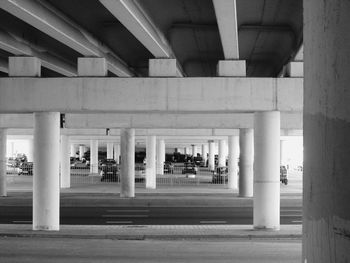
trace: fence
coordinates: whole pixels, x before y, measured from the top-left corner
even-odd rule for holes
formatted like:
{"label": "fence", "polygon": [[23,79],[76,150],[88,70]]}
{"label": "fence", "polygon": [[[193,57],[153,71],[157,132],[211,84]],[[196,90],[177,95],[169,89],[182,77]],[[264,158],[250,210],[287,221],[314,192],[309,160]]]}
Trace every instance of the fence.
{"label": "fence", "polygon": [[[156,180],[156,185],[189,185],[220,184],[227,185],[227,167],[215,168],[215,172],[210,170],[206,167],[202,167],[180,163],[171,164],[167,163],[164,166],[164,174],[157,173]],[[118,165],[101,167],[103,166],[92,167],[85,164],[86,165],[71,166],[71,184],[86,184],[109,183],[120,183],[120,166]],[[146,179],[145,165],[141,164],[135,164],[135,184],[144,184]]]}
{"label": "fence", "polygon": [[[227,185],[227,167],[216,168],[214,172],[205,167],[201,167],[190,164],[178,163],[164,163],[163,175],[159,170],[156,177],[156,184],[159,185],[178,186],[183,185],[207,185],[218,184]],[[101,184],[120,183],[120,165],[98,165],[94,166],[84,163],[73,163],[70,168],[70,173],[71,185],[94,184]],[[6,172],[10,181],[16,181],[20,180],[20,176],[33,176],[33,163],[22,163],[19,167],[15,167],[8,164]],[[144,185],[146,178],[145,166],[141,164],[135,164],[135,183]]]}

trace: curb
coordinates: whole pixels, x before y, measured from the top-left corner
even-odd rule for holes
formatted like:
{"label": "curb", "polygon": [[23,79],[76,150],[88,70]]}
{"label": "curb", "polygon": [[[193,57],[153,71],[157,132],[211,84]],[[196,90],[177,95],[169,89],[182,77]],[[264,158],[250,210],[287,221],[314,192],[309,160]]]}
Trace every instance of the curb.
{"label": "curb", "polygon": [[0,237],[4,238],[8,237],[23,238],[58,238],[81,239],[99,239],[122,240],[140,240],[138,241],[147,240],[209,240],[228,239],[251,240],[301,240],[302,236],[301,234],[292,234],[270,235],[243,235],[238,234],[226,235],[215,235],[217,234],[209,235],[173,235],[169,234],[159,235],[150,235],[146,234],[142,235],[110,235],[98,234],[94,235],[88,234],[83,235],[79,234],[56,234],[34,233],[0,233]]}

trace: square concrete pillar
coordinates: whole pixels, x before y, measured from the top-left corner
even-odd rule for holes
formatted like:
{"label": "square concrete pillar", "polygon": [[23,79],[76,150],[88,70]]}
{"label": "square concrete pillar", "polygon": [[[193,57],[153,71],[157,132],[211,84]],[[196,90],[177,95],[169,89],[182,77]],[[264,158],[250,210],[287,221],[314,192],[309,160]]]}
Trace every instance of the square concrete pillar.
{"label": "square concrete pillar", "polygon": [[22,77],[40,77],[41,75],[41,60],[35,57],[9,57],[9,76]]}
{"label": "square concrete pillar", "polygon": [[222,60],[218,62],[217,67],[217,76],[224,77],[245,77],[246,75],[246,61],[244,60]]}
{"label": "square concrete pillar", "polygon": [[92,76],[99,76],[103,77],[107,76],[108,69],[107,67],[107,63],[105,58],[95,57],[82,57],[78,58],[78,75],[81,76],[87,77]]}
{"label": "square concrete pillar", "polygon": [[286,75],[289,77],[303,77],[304,75],[303,68],[303,64],[305,64],[301,61],[294,61],[289,63],[288,63],[286,67]]}
{"label": "square concrete pillar", "polygon": [[177,64],[176,59],[150,59],[149,62],[149,76],[152,77],[176,77],[177,75]]}

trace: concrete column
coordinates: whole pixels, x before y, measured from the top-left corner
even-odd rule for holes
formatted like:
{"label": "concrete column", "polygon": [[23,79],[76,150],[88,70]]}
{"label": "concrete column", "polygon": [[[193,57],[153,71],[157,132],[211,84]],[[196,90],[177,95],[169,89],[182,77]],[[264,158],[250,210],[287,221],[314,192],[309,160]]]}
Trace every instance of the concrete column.
{"label": "concrete column", "polygon": [[85,152],[85,146],[83,145],[79,145],[79,160],[82,160]]}
{"label": "concrete column", "polygon": [[349,54],[350,40],[349,36],[350,28],[350,2],[346,0],[332,0],[328,1],[304,0],[304,118],[303,124],[304,134],[303,207],[303,249],[302,262],[313,263],[323,263],[350,262],[350,211],[349,207],[350,199],[350,99],[349,93],[350,73],[350,58]]}
{"label": "concrete column", "polygon": [[111,142],[107,142],[107,159],[113,159],[113,143]]}
{"label": "concrete column", "polygon": [[56,112],[39,112],[34,114],[34,146],[33,199],[33,230],[59,230],[59,171],[60,149],[60,113]]}
{"label": "concrete column", "polygon": [[254,197],[253,220],[254,228],[258,228],[279,230],[280,226],[280,153],[280,112],[276,111],[272,111],[268,112],[257,112],[254,116]]}
{"label": "concrete column", "polygon": [[114,149],[113,147],[114,151],[114,158],[117,164],[120,164],[120,144],[114,144]]}
{"label": "concrete column", "polygon": [[61,135],[60,161],[60,187],[63,188],[70,188],[70,154],[69,141],[69,137],[66,135]]}
{"label": "concrete column", "polygon": [[29,162],[33,162],[33,157],[34,159],[33,155],[34,151],[33,142],[34,144],[33,139],[28,139],[28,146],[27,161]]}
{"label": "concrete column", "polygon": [[196,151],[196,145],[193,144],[191,145],[192,149],[192,154],[195,158],[197,152]]}
{"label": "concrete column", "polygon": [[146,188],[151,189],[155,189],[156,187],[156,136],[147,136],[146,147],[146,160],[147,158],[146,167]]}
{"label": "concrete column", "polygon": [[184,153],[185,155],[188,154],[187,149],[187,147],[184,147]]}
{"label": "concrete column", "polygon": [[122,128],[121,131],[121,173],[120,196],[130,198],[135,196],[135,130],[131,128]]}
{"label": "concrete column", "polygon": [[239,196],[244,197],[253,197],[253,173],[254,151],[254,133],[253,129],[249,128],[240,129],[239,143],[240,149],[239,172],[240,170],[239,183]]}
{"label": "concrete column", "polygon": [[205,167],[206,165],[206,164],[208,157],[207,158],[208,150],[208,145],[206,144],[202,144],[202,156],[204,164]]}
{"label": "concrete column", "polygon": [[7,139],[7,130],[5,129],[0,129],[0,196],[7,196],[7,184],[6,165],[6,159]]}
{"label": "concrete column", "polygon": [[225,140],[221,139],[220,141],[219,139],[219,145],[218,149],[219,147],[218,162],[218,166],[221,167],[226,166],[226,149],[225,151],[226,144]]}
{"label": "concrete column", "polygon": [[210,140],[208,141],[209,145],[209,155],[208,166],[209,170],[214,171],[215,167],[215,145],[214,140]]}
{"label": "concrete column", "polygon": [[70,157],[74,157],[75,159],[76,155],[76,149],[74,144],[72,143],[71,142],[70,149]]}
{"label": "concrete column", "polygon": [[228,141],[228,152],[229,150],[228,157],[228,188],[231,189],[237,189],[238,187],[238,169],[239,149],[239,137],[237,136],[229,136]]}
{"label": "concrete column", "polygon": [[163,175],[164,174],[164,170],[165,154],[165,141],[163,139],[159,139],[161,140],[158,140],[157,149],[157,174]]}
{"label": "concrete column", "polygon": [[286,161],[285,159],[284,161],[284,152],[285,144],[285,140],[280,140],[280,165],[284,165]]}
{"label": "concrete column", "polygon": [[90,173],[94,174],[98,174],[98,140],[90,140]]}
{"label": "concrete column", "polygon": [[15,143],[13,142],[11,142],[11,148],[10,155],[11,157],[15,157]]}

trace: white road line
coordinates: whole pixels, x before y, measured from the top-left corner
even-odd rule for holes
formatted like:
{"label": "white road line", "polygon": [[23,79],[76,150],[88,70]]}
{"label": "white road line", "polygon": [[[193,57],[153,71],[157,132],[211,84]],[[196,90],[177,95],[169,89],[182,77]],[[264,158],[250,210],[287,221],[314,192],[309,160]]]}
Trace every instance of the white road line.
{"label": "white road line", "polygon": [[302,223],[302,221],[300,220],[294,220],[296,221],[292,221],[292,223]]}
{"label": "white road line", "polygon": [[102,217],[113,218],[118,218],[131,217],[129,218],[136,217],[148,217],[148,215],[102,215]]}
{"label": "white road line", "polygon": [[17,221],[11,221],[14,223],[32,223],[32,221],[19,220]]}
{"label": "white road line", "polygon": [[144,213],[142,212],[146,213],[150,211],[148,210],[106,210],[107,213],[123,212],[137,212]]}
{"label": "white road line", "polygon": [[226,221],[215,221],[203,220],[205,221],[200,221],[201,224],[225,224],[228,222]]}
{"label": "white road line", "polygon": [[134,222],[130,221],[106,221],[107,224],[131,224]]}

